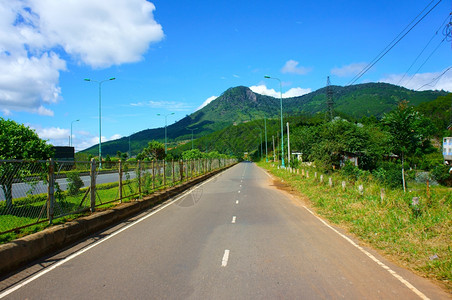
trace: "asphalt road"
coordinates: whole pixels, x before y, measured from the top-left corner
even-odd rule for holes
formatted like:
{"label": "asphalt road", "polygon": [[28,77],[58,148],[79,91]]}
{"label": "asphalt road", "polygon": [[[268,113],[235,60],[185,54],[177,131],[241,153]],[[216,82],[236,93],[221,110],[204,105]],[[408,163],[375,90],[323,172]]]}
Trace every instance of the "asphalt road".
{"label": "asphalt road", "polygon": [[97,235],[57,255],[38,262],[27,269],[0,282],[0,298],[13,299],[249,299],[425,299],[446,299],[451,297],[431,282],[391,263],[373,251],[361,246],[340,230],[319,219],[298,201],[275,188],[271,179],[264,171],[250,163],[241,163],[210,180],[184,196]]}

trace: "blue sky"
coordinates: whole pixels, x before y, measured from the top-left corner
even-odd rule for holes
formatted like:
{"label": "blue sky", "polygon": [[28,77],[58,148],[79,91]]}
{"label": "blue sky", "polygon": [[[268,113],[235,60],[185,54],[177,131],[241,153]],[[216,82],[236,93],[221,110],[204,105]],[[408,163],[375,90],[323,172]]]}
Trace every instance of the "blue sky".
{"label": "blue sky", "polygon": [[451,65],[451,37],[445,39],[442,24],[447,23],[452,6],[451,0],[349,1],[264,1],[100,0],[16,0],[0,2],[0,116],[25,124],[36,130],[40,136],[55,145],[68,145],[71,123],[73,124],[73,144],[78,151],[97,143],[99,135],[98,84],[82,79],[104,80],[114,76],[116,80],[102,83],[102,136],[105,141],[132,134],[143,129],[162,127],[165,119],[156,115],[176,113],[168,117],[169,125],[193,112],[231,87],[242,85],[262,94],[279,96],[278,81],[264,79],[264,74],[280,78],[283,84],[284,97],[301,95],[324,87],[328,75],[334,85],[346,85],[368,64],[427,6],[426,12],[439,3],[430,13],[372,68],[355,83],[386,82],[402,85],[414,90],[441,89],[452,91],[452,70],[446,71]]}

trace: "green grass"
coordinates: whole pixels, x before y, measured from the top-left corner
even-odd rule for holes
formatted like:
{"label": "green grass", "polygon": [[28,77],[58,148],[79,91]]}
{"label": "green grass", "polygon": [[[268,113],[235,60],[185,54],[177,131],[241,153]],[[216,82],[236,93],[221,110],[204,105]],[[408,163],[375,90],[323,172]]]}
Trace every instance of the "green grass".
{"label": "green grass", "polygon": [[[432,187],[428,196],[425,185],[410,184],[408,191],[385,189],[385,196],[383,201],[380,196],[381,185],[370,177],[365,181],[347,182],[347,188],[343,190],[341,184],[342,180],[347,180],[337,174],[324,175],[325,181],[321,184],[318,177],[314,179],[314,168],[309,171],[310,179],[294,173],[274,167],[269,163],[258,163],[297,191],[308,198],[310,202],[317,212],[332,222],[345,228],[365,242],[409,268],[428,278],[433,278],[442,282],[448,289],[452,289],[452,189],[438,186]],[[421,198],[418,208],[411,207],[411,201],[414,196]],[[362,196],[358,191],[358,187],[361,183],[366,187]],[[329,186],[328,179],[331,175],[333,182],[333,187]],[[435,254],[439,259],[430,260]]]}
{"label": "green grass", "polygon": [[[0,244],[8,242],[26,235],[40,231],[50,226],[47,221],[36,224],[39,221],[47,220],[46,202],[47,194],[39,194],[13,200],[14,205],[12,211],[7,211],[4,203],[0,203],[0,232],[6,231],[25,226],[27,227],[3,234],[0,234]],[[119,198],[119,182],[112,183],[100,184],[96,186],[96,209],[105,209],[113,207],[122,202],[127,202],[140,197],[139,193],[138,180],[135,179],[131,180],[123,180],[122,201]],[[81,189],[79,194],[75,195],[69,195],[68,192],[61,192],[61,196],[56,195],[56,203],[54,207],[54,216],[64,216],[53,219],[53,224],[60,224],[84,214],[74,214],[74,212],[90,207],[90,198],[88,193],[82,205],[80,205],[87,190],[87,187]],[[172,182],[172,176],[167,176],[166,181],[166,186],[163,185],[163,176],[156,176],[154,182],[154,190],[152,187],[153,183],[152,178],[149,174],[145,174],[142,178],[142,195],[149,195],[155,192],[180,183],[180,181]]]}

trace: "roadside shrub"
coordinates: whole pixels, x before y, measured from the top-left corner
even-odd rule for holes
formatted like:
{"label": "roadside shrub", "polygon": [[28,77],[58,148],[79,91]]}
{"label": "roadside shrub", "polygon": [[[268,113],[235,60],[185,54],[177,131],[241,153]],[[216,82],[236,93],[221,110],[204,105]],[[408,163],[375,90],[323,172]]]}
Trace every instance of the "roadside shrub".
{"label": "roadside shrub", "polygon": [[383,184],[388,187],[394,188],[398,188],[402,186],[402,180],[401,167],[394,163],[386,162],[382,164],[381,163],[380,167],[375,170],[374,170],[373,174],[377,180],[378,180]]}
{"label": "roadside shrub", "polygon": [[84,184],[80,177],[80,173],[76,171],[72,171],[67,173],[68,191],[69,195],[76,195],[80,193],[80,187],[81,189],[84,185]]}
{"label": "roadside shrub", "polygon": [[361,170],[359,168],[349,161],[346,161],[343,167],[341,168],[340,173],[345,176],[355,181],[357,181],[361,174]]}
{"label": "roadside shrub", "polygon": [[439,165],[435,167],[434,167],[431,173],[432,173],[433,178],[441,184],[447,186],[452,186],[452,173],[450,172],[451,168],[451,166],[447,165]]}

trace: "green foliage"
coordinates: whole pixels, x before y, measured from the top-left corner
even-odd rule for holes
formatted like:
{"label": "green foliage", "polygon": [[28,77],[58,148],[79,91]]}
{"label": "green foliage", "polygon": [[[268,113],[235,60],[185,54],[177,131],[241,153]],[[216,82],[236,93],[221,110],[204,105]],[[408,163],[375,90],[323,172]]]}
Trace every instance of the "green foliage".
{"label": "green foliage", "polygon": [[198,149],[194,149],[192,150],[188,150],[183,152],[182,154],[182,158],[185,160],[190,160],[199,159],[203,157],[203,153]]}
{"label": "green foliage", "polygon": [[360,176],[362,172],[359,168],[349,161],[347,161],[341,169],[341,174],[353,180],[353,181],[357,181]]}
{"label": "green foliage", "polygon": [[[438,186],[430,187],[429,193],[424,186],[411,188],[411,192],[404,193],[397,189],[385,188],[385,198],[380,197],[381,187],[378,182],[366,180],[364,195],[359,193],[357,187],[350,182],[346,183],[346,188],[342,189],[340,182],[345,179],[335,173],[331,174],[333,186],[319,183],[319,179],[312,176],[308,178],[273,167],[269,164],[260,163],[274,175],[282,179],[285,184],[305,196],[303,201],[308,200],[317,213],[351,232],[365,242],[384,252],[400,263],[412,269],[422,273],[425,277],[435,278],[442,281],[451,288],[452,271],[452,260],[451,243],[452,229],[451,225],[452,194],[448,188]],[[413,196],[419,197],[419,204],[411,205]],[[427,258],[435,254],[439,256],[437,260],[432,261]]]}
{"label": "green foliage", "polygon": [[[13,159],[36,160],[43,160],[47,159],[53,155],[53,151],[52,146],[47,144],[44,140],[40,139],[36,132],[23,124],[19,124],[11,120],[6,120],[0,117],[0,159]],[[8,210],[11,210],[13,204],[12,201],[12,186],[14,177],[18,178],[22,178],[29,174],[30,170],[17,164],[0,164],[0,185],[1,185],[6,199],[6,203]]]}
{"label": "green foliage", "polygon": [[349,153],[358,156],[358,160],[359,164],[362,169],[373,169],[377,163],[382,158],[386,151],[387,141],[387,135],[373,124],[369,125],[356,124],[340,118],[336,117],[333,121],[314,126],[307,126],[299,128],[294,128],[292,136],[292,143],[293,147],[301,151],[305,160],[315,161],[317,166],[325,170],[330,170],[334,167],[339,168],[343,162],[344,156]]}
{"label": "green foliage", "polygon": [[452,186],[452,168],[450,165],[446,165],[442,164],[437,166],[433,168],[432,173],[433,176],[435,180],[436,180],[442,184],[448,186]]}
{"label": "green foliage", "polygon": [[47,144],[44,140],[40,139],[36,132],[23,124],[19,124],[14,121],[0,118],[0,159],[14,159],[37,160],[43,160],[52,156],[53,154],[52,146]]}
{"label": "green foliage", "polygon": [[444,96],[440,96],[433,101],[427,102],[422,103],[415,108],[422,114],[430,118],[435,127],[435,136],[442,138],[446,129],[450,123],[452,119],[452,92]]}
{"label": "green foliage", "polygon": [[397,188],[401,186],[402,182],[402,176],[401,169],[400,165],[398,165],[394,163],[388,162],[383,162],[375,171],[374,169],[373,174],[384,186],[392,188]]}
{"label": "green foliage", "polygon": [[143,150],[140,154],[140,158],[142,159],[155,160],[161,160],[165,158],[165,151],[164,144],[154,140],[149,142],[147,147],[143,149]]}
{"label": "green foliage", "polygon": [[[196,128],[194,138],[204,137],[214,132],[221,131],[232,125],[238,125],[264,118],[278,120],[280,115],[280,99],[254,93],[248,87],[238,86],[227,90],[219,97],[203,108],[167,127],[168,138],[172,148],[177,146],[177,142],[190,144],[191,138],[191,132],[188,128]],[[333,96],[335,103],[335,114],[344,117],[345,114],[354,118],[370,117],[367,121],[371,122],[371,117],[378,118],[397,107],[398,101],[405,99],[414,105],[435,100],[439,96],[445,96],[447,92],[429,91],[417,92],[393,85],[384,83],[368,83],[344,87],[332,86]],[[283,107],[284,121],[290,116],[308,115],[323,120],[326,107],[326,89],[322,88],[314,92],[298,97],[283,99]],[[137,154],[146,147],[149,140],[164,141],[164,128],[158,128],[144,130],[136,133],[131,136],[108,142],[102,144],[102,150],[104,154],[116,155],[117,151],[125,152],[129,150],[129,142],[132,153]],[[240,148],[249,148],[245,151],[250,150],[253,143],[257,140],[254,135],[249,135]],[[214,144],[209,143],[196,147],[203,151],[219,150],[230,155],[230,151],[224,151],[219,147],[213,150]],[[222,143],[236,155],[239,151],[239,147],[233,143]],[[99,146],[95,145],[85,151],[95,155]],[[189,150],[188,147],[182,150]]]}
{"label": "green foliage", "polygon": [[80,173],[76,171],[72,171],[65,174],[67,175],[68,189],[68,194],[72,196],[72,195],[76,195],[80,193],[80,187],[81,189],[84,185],[84,184],[80,176]]}
{"label": "green foliage", "polygon": [[385,115],[382,121],[385,128],[391,135],[390,141],[391,139],[392,151],[396,154],[401,155],[403,154],[408,156],[416,154],[417,151],[422,152],[422,150],[429,146],[429,139],[432,135],[434,131],[430,121],[414,109],[414,107],[408,105],[408,101],[401,101],[396,109]]}

